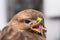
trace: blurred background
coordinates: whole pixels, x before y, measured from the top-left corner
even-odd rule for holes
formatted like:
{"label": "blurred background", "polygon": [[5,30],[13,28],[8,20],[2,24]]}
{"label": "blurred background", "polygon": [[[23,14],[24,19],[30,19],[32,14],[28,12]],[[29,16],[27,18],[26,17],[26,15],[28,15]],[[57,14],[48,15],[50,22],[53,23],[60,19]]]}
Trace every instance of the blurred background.
{"label": "blurred background", "polygon": [[43,13],[45,17],[45,24],[47,28],[47,34],[46,32],[47,36],[47,40],[60,40],[60,30],[59,32],[60,28],[59,25],[60,27],[60,7],[59,3],[60,5],[60,0],[0,0],[0,30],[1,30],[5,27],[3,26],[7,26],[6,25],[14,15],[20,11],[24,10],[25,9],[29,9],[30,8],[38,10],[42,12],[43,12]]}

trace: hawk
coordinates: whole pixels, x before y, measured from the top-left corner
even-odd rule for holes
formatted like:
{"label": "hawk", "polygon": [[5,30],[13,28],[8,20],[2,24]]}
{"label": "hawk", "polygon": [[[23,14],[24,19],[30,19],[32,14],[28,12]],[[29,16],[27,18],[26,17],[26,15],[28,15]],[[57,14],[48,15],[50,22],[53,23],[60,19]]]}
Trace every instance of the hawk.
{"label": "hawk", "polygon": [[20,12],[17,13],[10,21],[6,26],[5,29],[4,27],[0,34],[0,40],[46,40],[46,36],[45,31],[46,33],[46,28],[44,24],[44,17],[42,13],[42,12],[32,9],[28,9],[24,10]]}

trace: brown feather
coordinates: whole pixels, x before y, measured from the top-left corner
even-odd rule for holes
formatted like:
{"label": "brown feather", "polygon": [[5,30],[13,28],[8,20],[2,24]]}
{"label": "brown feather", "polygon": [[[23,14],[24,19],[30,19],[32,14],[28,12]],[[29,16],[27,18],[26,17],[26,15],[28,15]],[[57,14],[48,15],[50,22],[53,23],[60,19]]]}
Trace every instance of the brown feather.
{"label": "brown feather", "polygon": [[[45,33],[45,31],[43,36],[41,36],[39,35],[31,32],[27,30],[27,31],[25,30],[29,27],[26,28],[27,24],[26,26],[26,23],[25,23],[21,20],[29,18],[31,20],[33,20],[37,18],[38,17],[42,17],[44,20],[43,14],[40,12],[32,9],[29,9],[22,11],[16,14],[7,25],[1,32],[0,35],[1,33],[0,40],[46,40],[46,39],[45,35],[44,37]],[[44,27],[45,27],[45,26],[44,25]]]}

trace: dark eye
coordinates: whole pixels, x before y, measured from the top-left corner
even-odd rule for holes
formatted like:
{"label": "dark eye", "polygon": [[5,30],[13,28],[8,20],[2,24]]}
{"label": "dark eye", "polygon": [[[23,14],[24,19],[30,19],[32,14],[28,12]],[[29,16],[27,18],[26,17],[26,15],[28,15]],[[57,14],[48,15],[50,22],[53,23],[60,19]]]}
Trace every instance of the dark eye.
{"label": "dark eye", "polygon": [[30,23],[32,21],[28,20],[24,20],[25,23]]}

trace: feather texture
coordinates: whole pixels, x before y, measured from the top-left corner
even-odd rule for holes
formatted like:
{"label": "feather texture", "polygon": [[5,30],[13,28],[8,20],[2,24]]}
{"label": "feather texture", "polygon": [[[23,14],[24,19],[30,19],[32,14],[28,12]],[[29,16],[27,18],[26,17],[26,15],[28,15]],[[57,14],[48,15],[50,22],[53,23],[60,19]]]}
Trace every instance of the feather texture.
{"label": "feather texture", "polygon": [[[29,22],[31,22],[31,23],[36,20],[35,20],[37,17],[40,17],[44,19],[43,14],[40,12],[32,9],[27,9],[27,10],[22,11],[18,13],[11,19],[11,21],[7,24],[7,26],[2,30],[0,34],[0,40],[46,40],[46,37],[45,37],[46,35],[45,35],[45,29],[43,33],[44,35],[42,36],[35,33],[34,33],[27,30],[30,27],[31,24],[29,23],[24,22],[26,21],[25,19],[31,20]],[[44,25],[44,24],[43,24]],[[45,26],[44,27],[45,27]]]}

